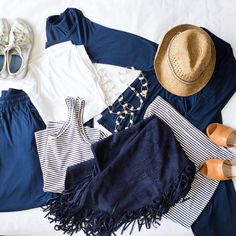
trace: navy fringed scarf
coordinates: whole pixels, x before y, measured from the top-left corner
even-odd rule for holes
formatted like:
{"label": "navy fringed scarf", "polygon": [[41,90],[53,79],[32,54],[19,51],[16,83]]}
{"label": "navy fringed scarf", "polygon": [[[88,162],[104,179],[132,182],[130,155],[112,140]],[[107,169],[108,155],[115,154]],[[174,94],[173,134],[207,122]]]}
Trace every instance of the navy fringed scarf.
{"label": "navy fringed scarf", "polygon": [[150,229],[151,224],[158,224],[163,214],[167,213],[170,207],[185,197],[190,189],[195,173],[195,166],[188,158],[177,141],[172,131],[165,123],[155,116],[151,116],[128,129],[112,135],[92,145],[92,150],[96,159],[79,164],[68,169],[66,184],[67,189],[61,195],[56,198],[51,200],[45,211],[49,211],[47,215],[51,222],[56,222],[55,230],[62,230],[66,233],[72,234],[80,230],[84,231],[86,235],[111,235],[121,227],[125,230],[131,225],[131,232],[136,222],[140,230],[143,225]]}

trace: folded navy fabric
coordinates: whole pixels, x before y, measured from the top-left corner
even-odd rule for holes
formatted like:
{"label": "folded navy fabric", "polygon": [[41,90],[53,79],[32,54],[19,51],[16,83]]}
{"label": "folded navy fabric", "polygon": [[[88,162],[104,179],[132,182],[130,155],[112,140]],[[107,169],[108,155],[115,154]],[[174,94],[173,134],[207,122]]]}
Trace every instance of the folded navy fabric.
{"label": "folded navy fabric", "polygon": [[43,190],[43,178],[38,155],[34,136],[34,132],[45,128],[45,124],[28,96],[24,91],[11,88],[7,90],[3,90],[0,97],[0,212],[5,212],[25,210],[45,205],[48,200],[55,195],[52,193],[45,193]]}
{"label": "folded navy fabric", "polygon": [[46,210],[51,221],[57,222],[55,229],[62,230],[67,233],[72,234],[80,230],[84,231],[86,235],[110,235],[116,231],[122,226],[124,230],[131,226],[131,232],[136,222],[140,230],[145,225],[148,229],[153,224],[158,224],[163,214],[167,213],[170,207],[175,205],[175,203],[183,199],[190,189],[195,173],[195,166],[188,158],[169,127],[165,123],[155,116],[151,116],[130,128],[110,136],[92,145],[92,150],[95,156],[94,163],[95,167],[92,168],[91,161],[75,166],[68,171],[66,180],[68,189],[59,196],[50,201]]}

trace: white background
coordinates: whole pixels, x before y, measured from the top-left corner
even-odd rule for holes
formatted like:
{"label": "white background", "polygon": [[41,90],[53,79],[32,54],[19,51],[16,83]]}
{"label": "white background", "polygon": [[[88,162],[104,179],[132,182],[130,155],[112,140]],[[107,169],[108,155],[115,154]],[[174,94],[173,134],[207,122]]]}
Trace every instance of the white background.
{"label": "white background", "polygon": [[[236,48],[236,1],[232,0],[202,0],[196,1],[182,0],[128,0],[92,0],[73,0],[69,1],[57,0],[42,0],[38,1],[26,0],[22,1],[16,0],[0,0],[0,17],[6,17],[11,24],[17,16],[24,19],[30,23],[34,31],[35,37],[34,47],[32,53],[32,58],[37,55],[43,50],[46,38],[45,35],[45,23],[46,19],[49,15],[58,14],[65,10],[65,8],[69,6],[78,8],[82,10],[85,16],[94,21],[106,26],[134,33],[159,43],[164,33],[169,29],[177,24],[186,23],[193,24],[206,27],[215,34],[231,44],[235,56]],[[7,213],[0,213],[0,235],[51,236],[58,235],[62,235],[62,233],[54,231],[52,226],[43,218],[44,214],[39,208],[26,211]],[[149,236],[155,235],[164,236],[189,236],[193,235],[190,229],[187,229],[168,220],[163,219],[161,226],[157,229],[148,230],[144,230],[139,234],[135,231],[132,235]],[[224,123],[236,129],[236,95],[234,95],[223,111],[223,117]],[[80,233],[77,235],[84,235]]]}

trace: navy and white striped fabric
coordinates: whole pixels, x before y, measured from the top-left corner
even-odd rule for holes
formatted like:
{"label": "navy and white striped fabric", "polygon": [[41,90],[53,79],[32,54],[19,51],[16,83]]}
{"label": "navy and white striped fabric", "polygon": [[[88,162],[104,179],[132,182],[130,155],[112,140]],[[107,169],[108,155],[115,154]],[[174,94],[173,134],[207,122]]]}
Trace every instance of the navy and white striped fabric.
{"label": "navy and white striped fabric", "polygon": [[[165,100],[158,96],[151,104],[148,108],[145,114],[145,117],[148,117],[152,115],[156,115],[161,119],[168,125],[170,126],[176,138],[180,143],[183,149],[191,161],[193,161],[197,169],[199,168],[199,164],[204,160],[211,158],[216,158],[228,160],[234,156],[231,152],[224,148],[217,146],[210,141],[205,134],[204,134],[190,123],[167,102]],[[164,216],[176,222],[181,224],[186,227],[190,227],[197,218],[201,213],[211,198],[215,191],[219,183],[219,181],[210,180],[204,177],[198,172],[197,172],[194,180],[191,186],[191,189],[185,198],[190,200],[188,200],[177,204],[169,210],[169,212]]]}
{"label": "navy and white striped fabric", "polygon": [[61,193],[65,188],[66,171],[68,167],[93,158],[93,155],[90,146],[93,143],[107,136],[104,133],[97,129],[83,126],[83,113],[85,101],[79,98],[67,97],[66,101],[68,108],[68,118],[66,122],[48,122],[47,129],[36,132],[35,134],[37,146],[44,182],[44,192],[50,192]]}

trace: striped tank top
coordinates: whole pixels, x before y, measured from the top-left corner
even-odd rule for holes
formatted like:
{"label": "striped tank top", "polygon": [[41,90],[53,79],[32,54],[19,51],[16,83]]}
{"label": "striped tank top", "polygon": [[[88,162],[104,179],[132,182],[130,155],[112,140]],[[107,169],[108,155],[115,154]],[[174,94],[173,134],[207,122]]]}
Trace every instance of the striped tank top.
{"label": "striped tank top", "polygon": [[43,173],[44,187],[44,191],[47,192],[61,193],[65,188],[65,181],[67,168],[74,165],[93,158],[93,154],[91,150],[91,144],[107,136],[101,131],[97,129],[83,126],[83,114],[85,103],[84,99],[78,98],[67,97],[66,102],[68,109],[68,119],[64,122],[48,122],[46,129],[35,133],[37,148],[39,156],[41,167]]}
{"label": "striped tank top", "polygon": [[[145,117],[155,115],[165,122],[172,130],[176,138],[191,161],[193,161],[197,171],[201,162],[210,158],[217,158],[227,160],[231,159],[234,156],[231,152],[224,148],[217,146],[210,141],[207,136],[195,127],[173,108],[170,104],[160,97],[158,96],[149,106],[145,114]],[[186,196],[187,201],[177,203],[176,205],[169,210],[165,217],[170,219],[186,227],[190,227],[204,209],[214,193],[220,181],[211,180],[204,177],[198,172],[197,172],[193,181],[189,192]]]}

